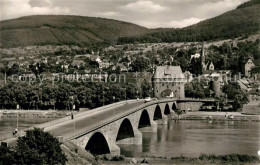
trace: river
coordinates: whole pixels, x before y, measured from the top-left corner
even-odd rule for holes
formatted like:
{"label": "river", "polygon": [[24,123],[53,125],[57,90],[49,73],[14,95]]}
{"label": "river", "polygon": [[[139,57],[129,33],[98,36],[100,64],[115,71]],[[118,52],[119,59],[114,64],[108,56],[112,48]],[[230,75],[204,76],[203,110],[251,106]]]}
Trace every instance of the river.
{"label": "river", "polygon": [[138,157],[142,155],[146,155],[160,157],[171,157],[176,156],[199,157],[202,153],[209,154],[214,154],[218,155],[223,154],[232,154],[230,153],[257,155],[258,150],[260,150],[260,122],[248,122],[226,121],[215,121],[211,122],[207,121],[185,121],[183,120],[176,123],[173,121],[169,121],[168,125],[158,125],[158,133],[143,133],[143,144],[138,146],[139,145],[120,145],[122,155],[133,157],[131,156]]}
{"label": "river", "polygon": [[[258,150],[260,150],[260,122],[228,121],[215,121],[211,122],[203,120],[200,121],[184,120],[177,122],[170,120],[167,125],[158,125],[158,129],[157,133],[143,133],[143,145],[118,145],[121,149],[121,155],[138,157],[142,155],[147,155],[159,157],[168,157],[179,156],[196,157],[203,153],[208,154],[232,154],[230,153],[257,155]],[[9,119],[2,119],[0,121],[0,136],[6,133],[11,133],[16,127],[17,122],[15,118]],[[19,118],[19,130],[33,126],[53,119],[43,118],[31,119]]]}
{"label": "river", "polygon": [[[15,118],[0,118],[0,136],[2,136],[9,133],[9,134],[13,132],[17,126],[17,119]],[[30,118],[19,118],[18,121],[18,129],[21,130],[28,128],[34,125],[39,124],[50,121],[51,120],[55,120],[52,118],[34,118],[36,119]]]}

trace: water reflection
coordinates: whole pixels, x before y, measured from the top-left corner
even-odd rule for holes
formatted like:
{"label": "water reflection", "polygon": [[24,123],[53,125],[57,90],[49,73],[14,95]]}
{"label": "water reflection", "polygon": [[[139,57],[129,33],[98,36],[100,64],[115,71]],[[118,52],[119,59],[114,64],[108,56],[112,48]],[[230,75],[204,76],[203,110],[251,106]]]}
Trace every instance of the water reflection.
{"label": "water reflection", "polygon": [[260,147],[260,123],[256,122],[248,122],[226,121],[183,121],[177,122],[171,121],[166,125],[158,125],[158,133],[143,133],[143,145],[120,145],[121,153],[126,156],[139,156],[143,155],[164,156],[170,157],[175,156],[180,156],[180,155],[196,157],[202,153],[211,154],[231,154],[231,153],[256,155]]}

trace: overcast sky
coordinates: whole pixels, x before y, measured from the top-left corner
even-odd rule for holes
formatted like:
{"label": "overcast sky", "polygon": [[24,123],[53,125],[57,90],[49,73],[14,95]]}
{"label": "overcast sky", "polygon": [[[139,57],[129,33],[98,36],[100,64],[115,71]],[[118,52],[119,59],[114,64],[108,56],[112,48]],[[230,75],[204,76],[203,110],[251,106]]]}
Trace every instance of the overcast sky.
{"label": "overcast sky", "polygon": [[230,10],[235,9],[238,5],[249,0],[0,0],[0,20],[4,20],[28,15],[51,14],[72,15],[91,16],[109,18],[126,21],[150,28],[167,27],[184,27],[198,22],[205,19],[214,17]]}

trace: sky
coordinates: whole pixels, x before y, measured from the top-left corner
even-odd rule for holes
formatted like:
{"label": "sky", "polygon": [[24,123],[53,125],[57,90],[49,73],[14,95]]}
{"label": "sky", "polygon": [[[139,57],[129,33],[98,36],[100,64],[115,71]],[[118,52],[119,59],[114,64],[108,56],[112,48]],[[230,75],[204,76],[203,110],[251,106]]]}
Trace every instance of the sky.
{"label": "sky", "polygon": [[12,19],[14,18],[31,15],[73,15],[88,16],[108,18],[134,23],[149,28],[157,28],[161,27],[168,28],[179,28],[188,26],[199,22],[206,19],[214,17],[228,11],[235,9],[238,5],[249,0],[0,0],[0,20]]}

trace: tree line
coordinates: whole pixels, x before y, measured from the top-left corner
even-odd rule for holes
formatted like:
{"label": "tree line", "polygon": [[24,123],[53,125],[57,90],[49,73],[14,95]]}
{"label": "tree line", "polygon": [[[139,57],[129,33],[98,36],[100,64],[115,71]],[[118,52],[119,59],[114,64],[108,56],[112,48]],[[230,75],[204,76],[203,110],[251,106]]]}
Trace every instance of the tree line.
{"label": "tree line", "polygon": [[147,81],[143,81],[139,87],[133,83],[120,84],[96,83],[90,82],[86,83],[82,82],[65,83],[53,84],[50,82],[45,82],[41,84],[37,83],[32,84],[24,83],[10,83],[0,88],[0,107],[3,109],[16,109],[18,104],[20,109],[47,109],[70,110],[75,104],[76,109],[81,108],[93,108],[127,99],[131,99],[142,98],[146,97],[151,96],[152,90],[151,86]]}

